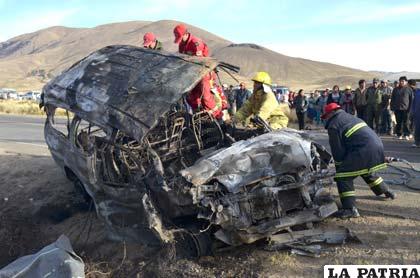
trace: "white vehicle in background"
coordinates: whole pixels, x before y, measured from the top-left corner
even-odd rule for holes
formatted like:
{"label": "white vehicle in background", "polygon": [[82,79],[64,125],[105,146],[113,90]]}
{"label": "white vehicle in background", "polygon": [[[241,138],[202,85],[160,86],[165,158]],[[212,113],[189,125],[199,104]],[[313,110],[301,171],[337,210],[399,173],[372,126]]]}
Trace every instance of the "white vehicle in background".
{"label": "white vehicle in background", "polygon": [[279,86],[276,84],[272,86],[273,92],[275,93],[277,101],[280,103],[288,103],[289,99],[289,88],[285,86]]}
{"label": "white vehicle in background", "polygon": [[0,88],[0,99],[8,99],[13,98],[13,95],[16,94],[16,90],[15,89],[7,88]]}
{"label": "white vehicle in background", "polygon": [[30,91],[23,95],[23,100],[30,100],[39,102],[40,100],[40,94],[41,96],[40,92],[36,92]]}
{"label": "white vehicle in background", "polygon": [[20,97],[18,93],[14,92],[10,92],[9,94],[8,92],[8,97],[7,97],[8,99],[19,100],[19,96]]}

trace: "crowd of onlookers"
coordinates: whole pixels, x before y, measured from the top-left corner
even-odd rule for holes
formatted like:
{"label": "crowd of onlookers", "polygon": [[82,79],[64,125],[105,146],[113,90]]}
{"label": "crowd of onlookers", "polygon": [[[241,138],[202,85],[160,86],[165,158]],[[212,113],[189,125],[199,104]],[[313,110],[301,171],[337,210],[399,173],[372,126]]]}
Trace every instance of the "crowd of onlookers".
{"label": "crowd of onlookers", "polygon": [[[305,124],[318,125],[325,124],[320,116],[324,113],[325,106],[330,103],[337,103],[343,110],[364,120],[377,134],[388,135],[394,135],[400,139],[411,140],[414,134],[414,146],[420,147],[420,90],[416,86],[416,81],[412,79],[408,80],[404,75],[399,80],[391,84],[386,80],[379,80],[375,77],[369,85],[365,80],[360,80],[358,86],[354,91],[349,85],[341,91],[338,85],[333,86],[332,90],[328,88],[324,90],[315,90],[308,95],[301,89],[297,93],[293,92],[285,93],[282,91],[273,90],[279,103],[286,103],[295,111],[299,125],[299,129],[305,129]],[[252,94],[250,90],[246,88],[244,83],[240,83],[239,89],[225,84],[223,88],[228,98],[230,115],[233,115]]]}
{"label": "crowd of onlookers", "polygon": [[[293,91],[288,94],[283,90],[272,85],[271,78],[267,72],[258,72],[254,78],[254,96],[244,83],[240,83],[238,88],[224,84],[222,88],[215,85],[216,75],[214,71],[204,77],[197,86],[190,91],[186,99],[191,111],[208,111],[217,119],[223,121],[227,118],[226,111],[232,116],[239,118],[255,114],[254,116],[260,116],[263,105],[266,118],[272,118],[280,126],[287,126],[288,118],[278,104],[287,104],[295,110],[300,130],[305,129],[305,117],[310,123],[319,125],[323,123],[321,117],[327,104],[336,103],[347,113],[355,115],[365,121],[372,130],[379,134],[394,134],[400,139],[410,140],[414,132],[415,141],[414,146],[420,147],[420,91],[417,87],[414,79],[409,80],[403,75],[391,87],[386,80],[379,81],[376,77],[368,87],[366,80],[359,80],[358,88],[354,90],[348,85],[342,91],[337,84],[332,89],[318,90],[311,92],[309,98],[301,88],[296,95]],[[173,30],[179,53],[203,57],[209,57],[209,50],[207,44],[199,38],[192,35],[183,24],[178,24]],[[156,50],[162,50],[162,45],[153,33],[149,32],[144,35],[143,42],[144,47]],[[257,96],[255,92],[274,93],[275,97],[268,98],[263,94]],[[395,116],[395,127],[393,123],[393,116]]]}
{"label": "crowd of onlookers", "polygon": [[252,94],[251,90],[247,89],[245,83],[241,82],[237,88],[236,88],[232,85],[228,86],[227,84],[223,84],[223,91],[227,97],[228,99],[229,106],[228,110],[230,115],[233,115],[242,107],[246,100],[248,100]]}
{"label": "crowd of onlookers", "polygon": [[415,142],[413,146],[420,147],[420,92],[414,79],[409,80],[403,75],[398,81],[394,82],[393,87],[389,85],[387,80],[379,81],[376,77],[368,87],[365,80],[359,80],[359,87],[354,90],[348,85],[342,92],[336,84],[331,91],[328,88],[322,91],[320,96],[318,90],[306,98],[301,89],[298,93],[293,102],[299,122],[299,128],[304,129],[305,122],[304,117],[308,118],[309,122],[322,123],[319,116],[323,113],[325,105],[333,102],[339,104],[344,111],[350,114],[356,115],[363,120],[378,134],[391,135],[393,134],[400,139],[410,140],[414,132]]}

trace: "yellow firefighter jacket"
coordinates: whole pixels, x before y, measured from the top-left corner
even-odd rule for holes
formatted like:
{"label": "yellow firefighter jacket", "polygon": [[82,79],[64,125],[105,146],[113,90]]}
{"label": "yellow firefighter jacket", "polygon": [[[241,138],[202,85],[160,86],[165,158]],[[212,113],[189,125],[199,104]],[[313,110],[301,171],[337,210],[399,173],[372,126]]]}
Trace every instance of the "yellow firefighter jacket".
{"label": "yellow firefighter jacket", "polygon": [[239,121],[243,122],[248,123],[250,116],[258,116],[264,120],[269,124],[271,128],[276,129],[287,127],[288,123],[288,118],[282,108],[277,101],[274,94],[271,90],[268,92],[266,92],[262,89],[257,90],[259,91],[254,92],[248,100],[244,104],[238,112],[236,113],[235,118]]}

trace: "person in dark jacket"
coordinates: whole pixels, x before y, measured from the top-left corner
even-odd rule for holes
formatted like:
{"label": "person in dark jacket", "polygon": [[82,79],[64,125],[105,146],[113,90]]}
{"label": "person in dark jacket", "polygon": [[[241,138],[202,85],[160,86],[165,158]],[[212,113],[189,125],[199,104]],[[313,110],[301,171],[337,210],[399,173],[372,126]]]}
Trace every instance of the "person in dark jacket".
{"label": "person in dark jacket", "polygon": [[326,124],[325,128],[328,130],[329,140],[333,157],[335,162],[336,172],[335,178],[340,196],[342,207],[336,214],[337,217],[346,218],[356,217],[360,216],[356,207],[356,201],[353,180],[360,175],[377,196],[384,194],[386,198],[394,199],[395,195],[384,182],[383,178],[376,175],[376,171],[386,168],[383,144],[381,140],[372,129],[370,129],[364,121],[340,109],[339,105],[332,103],[326,106],[325,111],[322,118],[326,120]]}
{"label": "person in dark jacket", "polygon": [[316,111],[316,100],[317,100],[314,93],[310,93],[310,97],[307,99],[308,103],[307,116],[308,120],[309,118],[310,124],[313,124],[313,120],[315,119],[317,114]]}
{"label": "person in dark jacket", "polygon": [[340,104],[343,110],[350,114],[354,115],[355,114],[354,97],[353,92],[352,94],[351,86],[347,86],[345,89],[345,91],[340,101]]}
{"label": "person in dark jacket", "polygon": [[402,135],[404,135],[406,140],[409,140],[410,132],[408,128],[408,114],[410,110],[412,104],[413,94],[412,90],[407,84],[407,79],[404,75],[399,78],[399,85],[395,88],[393,90],[391,98],[391,110],[394,111],[397,123],[395,129],[396,136],[400,139],[403,139]]}
{"label": "person in dark jacket", "polygon": [[334,85],[333,88],[332,92],[328,95],[327,104],[334,103],[339,104],[342,97],[342,93],[340,92],[339,87],[338,85]]}
{"label": "person in dark jacket", "polygon": [[417,83],[416,80],[409,80],[409,84],[413,90],[414,92],[413,103],[411,107],[411,113],[413,118],[414,126],[414,144],[411,146],[415,147],[420,148],[420,89],[416,87]]}
{"label": "person in dark jacket", "polygon": [[367,104],[366,108],[367,118],[367,123],[370,128],[375,131],[379,134],[380,130],[379,121],[380,121],[381,109],[382,96],[381,92],[379,88],[379,79],[375,78],[373,80],[372,86],[369,87],[366,92],[366,100]]}
{"label": "person in dark jacket", "polygon": [[305,115],[306,112],[308,107],[308,102],[304,93],[302,89],[301,88],[298,92],[298,94],[294,99],[294,106],[296,110],[296,114],[298,119],[299,126],[299,130],[303,130],[304,129]]}
{"label": "person in dark jacket", "polygon": [[227,84],[223,84],[223,89],[226,96],[227,96],[229,107],[228,109],[229,115],[233,116],[236,112],[236,107],[235,92],[233,88],[233,85],[227,86]]}
{"label": "person in dark jacket", "polygon": [[391,116],[390,103],[392,92],[392,88],[388,85],[388,81],[386,80],[382,80],[381,83],[379,90],[380,89],[382,95],[381,108],[381,133],[384,134],[391,135],[392,133],[392,121]]}
{"label": "person in dark jacket", "polygon": [[367,111],[366,92],[367,88],[366,87],[366,81],[362,79],[363,80],[359,80],[359,86],[355,91],[354,98],[354,102],[357,112],[357,116],[361,119],[367,122],[367,114],[366,109]]}
{"label": "person in dark jacket", "polygon": [[[316,103],[319,108],[320,113],[319,111],[320,116],[324,113],[324,109],[327,104],[328,94],[328,89],[325,89],[327,90],[321,92],[321,96],[318,98],[317,103]],[[321,118],[321,121],[324,125],[324,122]]]}
{"label": "person in dark jacket", "polygon": [[235,94],[236,108],[238,112],[240,109],[247,100],[251,97],[252,93],[252,92],[245,87],[245,83],[241,82],[239,86],[239,89],[235,90]]}

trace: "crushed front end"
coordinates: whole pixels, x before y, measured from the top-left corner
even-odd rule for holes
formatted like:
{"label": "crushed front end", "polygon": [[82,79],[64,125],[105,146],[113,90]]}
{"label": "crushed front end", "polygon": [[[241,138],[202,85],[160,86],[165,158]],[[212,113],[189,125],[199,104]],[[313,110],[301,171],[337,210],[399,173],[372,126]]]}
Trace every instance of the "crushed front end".
{"label": "crushed front end", "polygon": [[235,143],[230,147],[213,153],[203,158],[191,167],[181,171],[182,176],[192,183],[191,193],[194,201],[201,209],[198,217],[206,220],[215,227],[215,237],[230,245],[238,245],[253,242],[284,230],[288,230],[320,221],[336,211],[337,207],[326,188],[332,183],[333,172],[328,171],[327,166],[330,156],[322,147],[303,138],[301,134],[290,130],[283,130],[265,134]]}

